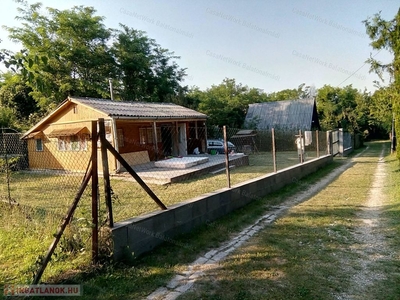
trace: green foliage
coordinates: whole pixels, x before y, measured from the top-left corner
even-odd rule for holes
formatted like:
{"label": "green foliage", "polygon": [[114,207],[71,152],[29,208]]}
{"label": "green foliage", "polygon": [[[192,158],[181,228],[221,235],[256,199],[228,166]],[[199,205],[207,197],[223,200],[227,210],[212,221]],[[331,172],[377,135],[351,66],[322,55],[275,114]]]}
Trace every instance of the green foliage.
{"label": "green foliage", "polygon": [[39,108],[36,102],[30,94],[32,91],[31,87],[28,86],[22,76],[19,74],[8,72],[0,75],[0,81],[2,78],[2,82],[0,82],[0,106],[7,108],[12,110],[15,116],[13,123],[8,125],[8,127],[24,128],[27,125],[33,125],[29,123],[29,119],[33,117],[34,115],[39,113]]}
{"label": "green foliage", "polygon": [[145,32],[136,30],[120,24],[121,30],[115,30],[115,40],[111,50],[117,65],[118,71],[115,75],[115,86],[120,98],[124,100],[136,100],[154,102],[170,102],[179,92],[181,88],[180,83],[185,75],[185,70],[180,68],[173,60],[180,58],[173,53],[157,44],[156,41],[146,36]]}
{"label": "green foliage", "polygon": [[271,101],[292,100],[306,98],[311,98],[315,96],[315,87],[313,86],[307,86],[303,83],[304,84],[299,85],[297,89],[286,89],[281,91],[275,92],[268,94],[268,100]]}
{"label": "green foliage", "polygon": [[[383,82],[383,73],[387,71],[390,76],[390,79],[392,83],[388,89],[382,92],[389,98],[391,99],[392,108],[395,121],[395,129],[397,134],[400,133],[400,58],[400,8],[392,20],[387,21],[383,19],[379,13],[375,14],[373,17],[363,21],[368,35],[372,41],[371,44],[372,48],[378,50],[387,49],[393,56],[393,60],[389,63],[384,63],[376,60],[371,56],[367,61],[370,65],[370,72],[375,72]],[[397,148],[400,148],[400,139],[397,139]],[[400,162],[400,151],[397,151],[397,156]]]}
{"label": "green foliage", "polygon": [[14,127],[15,121],[15,115],[12,109],[7,107],[0,107],[0,127],[7,128],[9,128]]}
{"label": "green foliage", "polygon": [[361,93],[350,85],[343,88],[333,87],[329,85],[326,85],[318,90],[316,99],[317,101],[317,108],[321,126],[323,130],[330,130],[336,128],[341,128],[352,133],[359,133],[369,129],[368,121],[370,96],[366,93]]}
{"label": "green foliage", "polygon": [[[192,88],[186,95],[187,102],[185,104],[208,115],[208,124],[212,126],[221,126],[225,125],[236,128],[243,127],[249,104],[256,103],[304,98],[313,96],[314,87],[306,86],[302,84],[296,89],[287,89],[269,94],[257,88],[251,88],[246,85],[245,86],[240,83],[236,83],[235,79],[225,78],[221,84],[212,86],[204,91],[199,90],[197,87]],[[250,123],[245,125],[250,128],[257,128],[257,119]]]}
{"label": "green foliage", "polygon": [[390,133],[392,129],[393,109],[392,111],[393,95],[395,94],[393,90],[393,85],[386,87],[382,87],[376,91],[374,93],[371,97],[370,113],[370,117],[369,121],[371,126],[386,133]]}
{"label": "green foliage", "polygon": [[75,6],[71,9],[63,10],[48,8],[46,16],[40,12],[41,2],[30,5],[25,1],[17,1],[21,5],[17,19],[21,20],[21,25],[17,27],[5,27],[11,40],[21,43],[25,50],[15,54],[5,51],[0,52],[0,60],[14,72],[22,76],[31,90],[29,94],[37,103],[41,109],[48,112],[69,95],[105,98],[110,98],[109,85],[109,78],[113,78],[113,82],[116,88],[116,98],[127,100],[158,101],[172,101],[181,89],[180,82],[186,74],[183,69],[179,68],[175,61],[178,57],[168,50],[161,47],[154,40],[147,37],[144,32],[135,30],[121,24],[122,30],[107,29],[103,22],[105,17],[96,16],[96,11],[93,7]]}
{"label": "green foliage", "polygon": [[251,89],[247,86],[244,86],[236,83],[235,79],[230,79],[226,78],[220,85],[216,86],[214,85],[202,93],[195,92],[199,98],[199,110],[208,115],[209,119],[208,120],[210,124],[220,126],[226,125],[231,127],[238,128],[242,127],[246,114],[249,102],[257,100],[261,101],[261,92],[255,89]]}

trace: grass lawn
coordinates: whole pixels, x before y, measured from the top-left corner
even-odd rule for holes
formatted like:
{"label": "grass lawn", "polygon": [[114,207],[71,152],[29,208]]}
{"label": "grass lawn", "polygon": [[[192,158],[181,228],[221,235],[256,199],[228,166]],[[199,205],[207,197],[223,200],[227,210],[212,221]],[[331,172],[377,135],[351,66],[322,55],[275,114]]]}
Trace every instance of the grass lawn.
{"label": "grass lawn", "polygon": [[[347,170],[325,189],[307,201],[290,209],[287,215],[279,219],[271,226],[262,231],[243,247],[235,251],[218,269],[214,270],[197,282],[194,290],[178,298],[180,299],[343,299],[339,296],[358,289],[366,289],[360,294],[350,294],[350,299],[400,299],[400,256],[398,251],[400,244],[400,204],[398,183],[400,179],[399,164],[394,156],[386,156],[387,169],[389,173],[384,190],[386,195],[383,206],[378,231],[387,240],[390,254],[386,257],[379,258],[379,249],[371,253],[376,257],[366,265],[361,259],[367,250],[359,247],[365,247],[356,237],[359,233],[359,228],[363,226],[363,220],[359,218],[359,213],[363,209],[369,193],[382,144],[378,143],[370,143],[370,148],[357,159],[353,167]],[[362,272],[369,272],[379,277],[371,285],[363,279]]]}
{"label": "grass lawn", "polygon": [[[11,198],[21,204],[62,215],[66,213],[81,183],[83,175],[56,175],[50,172],[14,172],[12,176],[10,186]],[[163,203],[168,206],[228,186],[225,171],[215,175],[209,174],[193,178],[184,182],[165,185],[148,184]],[[111,184],[114,194],[114,201],[113,212],[115,222],[160,209],[136,182],[115,178],[111,178]],[[232,185],[273,172],[273,166],[271,153],[250,154],[249,165],[231,170],[231,181]],[[298,163],[297,152],[287,152],[277,152],[277,162],[278,170],[294,165]],[[91,201],[89,182],[89,188],[84,194],[77,212],[78,217],[90,217]],[[3,200],[7,198],[7,184],[0,184],[0,195]],[[101,198],[103,194],[103,187],[102,178],[99,179]],[[315,153],[309,152],[307,159],[315,158]],[[5,183],[5,178],[1,175],[0,182]]]}
{"label": "grass lawn", "polygon": [[[258,201],[212,224],[206,225],[191,234],[177,239],[177,245],[186,244],[191,247],[183,247],[167,244],[147,256],[124,264],[106,264],[98,268],[89,268],[90,255],[86,249],[90,249],[90,211],[90,195],[87,191],[75,216],[75,222],[61,243],[62,252],[59,246],[55,256],[43,276],[44,282],[73,283],[82,283],[84,288],[84,296],[79,299],[103,299],[126,298],[139,299],[166,282],[181,266],[194,260],[199,253],[217,245],[227,239],[231,232],[238,230],[262,214],[265,209],[280,202],[283,196],[301,189],[303,181],[301,181],[283,190],[274,197]],[[22,204],[32,206],[35,210],[10,208],[7,204],[1,204],[0,213],[0,283],[27,283],[31,282],[33,272],[37,270],[35,263],[39,256],[45,254],[52,240],[60,221],[60,215],[64,215],[81,181],[81,177],[45,175],[38,173],[14,173],[11,182],[11,197]],[[225,174],[212,176],[208,175],[183,183],[166,186],[152,186],[163,202],[169,205],[227,185]],[[120,180],[113,180],[112,185],[116,195],[114,207],[117,220],[141,214],[158,208],[153,204],[152,200],[135,188],[136,184]],[[250,162],[250,166],[232,170],[232,184],[265,174],[265,169],[272,168],[271,157],[255,155]],[[297,157],[278,158],[278,166],[297,164]],[[308,179],[311,182],[339,164],[334,164]],[[2,192],[4,196],[4,186]]]}

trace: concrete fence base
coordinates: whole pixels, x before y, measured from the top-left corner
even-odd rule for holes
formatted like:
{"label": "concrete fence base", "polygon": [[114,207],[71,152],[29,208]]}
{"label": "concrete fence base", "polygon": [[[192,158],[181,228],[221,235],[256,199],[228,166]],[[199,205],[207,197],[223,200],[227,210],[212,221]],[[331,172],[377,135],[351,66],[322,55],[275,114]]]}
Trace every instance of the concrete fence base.
{"label": "concrete fence base", "polygon": [[172,239],[180,234],[187,233],[199,226],[215,220],[255,200],[261,199],[267,195],[314,172],[332,162],[332,155],[327,155],[319,158],[260,177],[241,183],[230,188],[225,188],[209,193],[200,196],[184,202],[177,204],[168,207],[168,210],[153,212],[121,222],[115,223],[112,230],[112,234],[114,245],[114,251],[113,255],[115,260],[120,260],[129,256],[138,256],[152,250],[157,246],[165,242],[177,243]]}

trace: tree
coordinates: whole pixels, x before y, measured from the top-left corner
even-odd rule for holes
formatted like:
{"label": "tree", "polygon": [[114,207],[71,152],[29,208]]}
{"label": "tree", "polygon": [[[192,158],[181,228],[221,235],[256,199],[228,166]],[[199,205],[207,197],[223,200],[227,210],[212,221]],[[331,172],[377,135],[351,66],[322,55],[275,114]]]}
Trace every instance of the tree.
{"label": "tree", "polygon": [[23,75],[32,90],[30,94],[42,109],[52,109],[69,95],[106,98],[110,97],[108,82],[112,77],[116,92],[117,98],[125,100],[155,101],[159,102],[172,101],[185,89],[180,84],[185,74],[185,70],[180,68],[175,61],[178,57],[168,50],[163,48],[152,39],[148,38],[145,33],[121,25],[121,30],[108,29],[103,23],[104,17],[96,16],[96,11],[93,7],[75,6],[71,9],[59,10],[52,8],[46,8],[48,15],[40,14],[41,3],[29,5],[25,0],[17,0],[21,5],[18,18],[21,22],[20,27],[5,27],[8,31],[11,39],[22,44],[24,50],[14,54],[7,51],[0,52],[0,61],[17,73]]}
{"label": "tree", "polygon": [[330,130],[336,128],[342,128],[353,133],[358,133],[362,132],[368,128],[368,117],[369,113],[368,108],[369,106],[367,102],[369,99],[367,94],[362,94],[350,85],[343,88],[333,87],[329,85],[326,85],[319,89],[318,90],[316,99],[317,101],[317,108],[321,126],[325,130]]}
{"label": "tree", "polygon": [[[287,89],[280,91],[267,94],[263,90],[256,88],[251,88],[246,85],[237,84],[235,79],[225,78],[221,84],[212,86],[204,91],[202,91],[197,87],[190,88],[186,95],[186,101],[181,102],[194,109],[196,109],[208,115],[208,121],[209,125],[214,125],[219,126],[226,125],[232,127],[241,128],[244,124],[245,119],[248,109],[249,104],[272,101],[289,100],[312,97],[316,89],[312,86],[306,86],[302,84],[296,89]],[[252,128],[257,126],[256,121],[245,125]]]}
{"label": "tree", "polygon": [[30,95],[32,90],[25,82],[22,76],[9,72],[1,75],[0,80],[0,104],[2,107],[6,107],[12,110],[18,120],[20,120],[20,123],[27,121],[32,114],[39,112],[39,109],[35,100]]}
{"label": "tree", "polygon": [[20,14],[18,18],[22,23],[21,27],[6,27],[12,40],[21,42],[27,53],[27,58],[23,68],[36,75],[29,84],[33,90],[31,94],[42,108],[52,103],[56,104],[63,100],[69,95],[81,95],[99,97],[106,95],[108,83],[104,79],[112,72],[113,60],[108,48],[107,43],[110,33],[102,23],[102,17],[95,16],[95,9],[88,7],[74,7],[70,10],[61,11],[51,8],[47,8],[49,17],[42,15],[39,11],[41,3],[29,5],[24,1],[18,1],[23,5],[19,9]]}
{"label": "tree", "polygon": [[15,116],[12,109],[11,109],[7,107],[0,107],[0,127],[3,128],[11,128],[15,127]]}
{"label": "tree", "polygon": [[387,87],[383,87],[379,86],[379,89],[375,91],[371,97],[370,116],[369,123],[371,127],[371,131],[375,137],[380,138],[378,137],[388,136],[392,129],[392,121],[393,117],[392,102],[393,102],[392,97],[395,93],[392,90],[394,85],[390,85]]}
{"label": "tree", "polygon": [[168,50],[163,48],[152,39],[146,36],[145,32],[136,30],[120,24],[122,30],[115,31],[115,39],[111,50],[117,65],[118,72],[116,74],[116,88],[121,99],[157,102],[170,102],[181,93],[183,88],[180,83],[185,75],[185,70],[179,67],[175,61],[178,57]]}
{"label": "tree", "polygon": [[221,84],[216,86],[215,85],[200,94],[198,90],[195,91],[196,95],[199,99],[199,110],[209,116],[208,121],[210,125],[214,125],[221,126],[225,125],[236,128],[239,128],[243,126],[249,103],[262,102],[262,92],[256,88],[251,89],[247,86],[244,86],[236,83],[235,79],[231,79],[225,78]]}
{"label": "tree", "polygon": [[[392,102],[392,106],[395,122],[395,130],[398,135],[400,132],[400,8],[393,19],[388,21],[384,20],[379,13],[375,14],[373,17],[363,21],[368,35],[372,41],[371,44],[372,48],[377,50],[386,49],[393,55],[393,60],[389,63],[383,63],[374,59],[371,57],[366,61],[371,64],[370,72],[376,72],[383,82],[383,72],[388,72],[392,83],[391,87],[389,91]],[[400,162],[400,151],[397,151],[397,157]],[[400,147],[400,139],[397,139],[397,147]]]}

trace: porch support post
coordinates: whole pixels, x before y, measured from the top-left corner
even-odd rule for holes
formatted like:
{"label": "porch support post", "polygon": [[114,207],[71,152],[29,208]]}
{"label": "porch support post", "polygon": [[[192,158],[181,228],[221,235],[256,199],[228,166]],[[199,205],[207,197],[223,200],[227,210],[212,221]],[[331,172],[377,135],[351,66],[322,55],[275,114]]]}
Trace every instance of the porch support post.
{"label": "porch support post", "polygon": [[153,132],[154,140],[153,138],[154,146],[155,155],[155,159],[157,162],[159,155],[158,145],[157,132],[156,123],[154,120],[153,125]]}
{"label": "porch support post", "polygon": [[174,139],[175,141],[174,145],[175,155],[178,156],[179,156],[179,128],[177,120],[175,123],[175,135]]}
{"label": "porch support post", "polygon": [[208,145],[207,143],[208,135],[206,122],[204,120],[204,143],[205,147],[204,152],[207,153],[208,153]]}
{"label": "porch support post", "polygon": [[198,139],[199,138],[198,133],[198,122],[196,119],[195,124],[195,138]]}
{"label": "porch support post", "polygon": [[[113,134],[114,146],[114,147],[118,153],[119,152],[118,137],[116,122],[116,119],[113,118],[111,121]],[[119,161],[115,159],[115,164],[116,172],[118,173],[120,171],[121,167],[121,165]]]}
{"label": "porch support post", "polygon": [[92,262],[97,265],[98,261],[99,250],[98,245],[98,187],[98,158],[97,143],[98,139],[97,128],[97,121],[92,121],[92,135],[91,139],[92,143],[92,163],[91,161],[92,169],[92,192],[91,190],[92,196]]}

